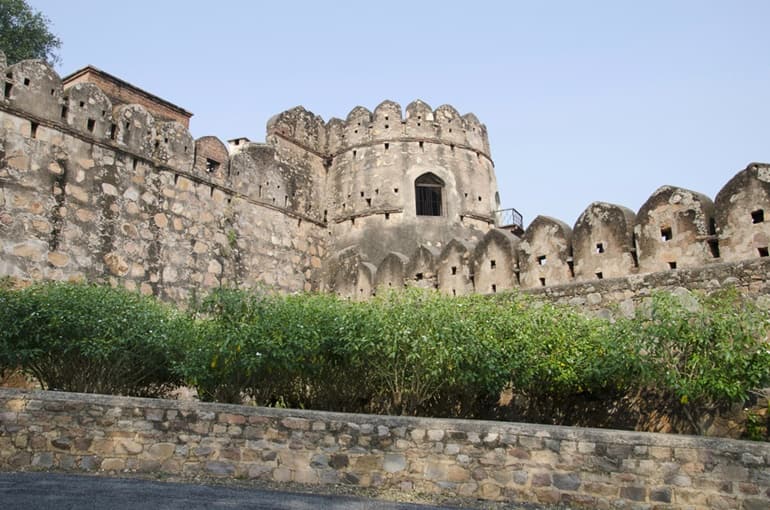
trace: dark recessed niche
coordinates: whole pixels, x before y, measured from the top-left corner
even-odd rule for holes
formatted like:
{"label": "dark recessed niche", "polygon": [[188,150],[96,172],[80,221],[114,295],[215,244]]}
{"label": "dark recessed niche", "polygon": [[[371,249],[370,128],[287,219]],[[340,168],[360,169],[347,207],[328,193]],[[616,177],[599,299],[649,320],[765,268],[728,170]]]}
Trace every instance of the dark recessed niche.
{"label": "dark recessed niche", "polygon": [[490,269],[495,269],[496,267],[496,260],[490,260]]}
{"label": "dark recessed niche", "polygon": [[497,289],[497,288],[496,284],[493,284],[492,283],[491,288],[492,293],[496,293]]}
{"label": "dark recessed niche", "polygon": [[661,236],[661,241],[666,242],[671,240],[673,236],[672,229],[671,227],[663,227],[665,228],[661,228],[660,232]]}
{"label": "dark recessed niche", "polygon": [[711,254],[713,258],[720,258],[719,243],[720,242],[716,239],[712,239],[708,241],[708,246]]}
{"label": "dark recessed niche", "polygon": [[545,266],[547,261],[547,259],[546,255],[542,255],[537,257],[537,261],[540,266]]}
{"label": "dark recessed niche", "polygon": [[603,273],[601,272],[596,272],[595,275],[597,279],[603,279]]}
{"label": "dark recessed niche", "polygon": [[541,286],[545,286],[546,284],[546,279],[543,277],[539,278],[539,279]]}
{"label": "dark recessed niche", "polygon": [[668,262],[669,269],[675,269],[677,268],[677,264],[676,261],[672,261]]}
{"label": "dark recessed niche", "polygon": [[755,224],[764,222],[764,211],[763,209],[759,209],[751,212],[752,223]]}
{"label": "dark recessed niche", "polygon": [[605,250],[604,247],[603,243],[597,243],[596,246],[596,253],[599,254],[604,253]]}
{"label": "dark recessed niche", "polygon": [[451,269],[451,273],[452,275],[456,275],[457,273],[457,268],[456,266],[452,266]]}
{"label": "dark recessed niche", "polygon": [[[220,163],[219,162],[209,158],[206,158],[206,171],[209,173],[213,173],[220,169],[219,168]],[[261,193],[262,186],[260,186],[260,191]]]}
{"label": "dark recessed niche", "polygon": [[758,248],[759,257],[768,257],[769,254],[768,247],[762,247]]}

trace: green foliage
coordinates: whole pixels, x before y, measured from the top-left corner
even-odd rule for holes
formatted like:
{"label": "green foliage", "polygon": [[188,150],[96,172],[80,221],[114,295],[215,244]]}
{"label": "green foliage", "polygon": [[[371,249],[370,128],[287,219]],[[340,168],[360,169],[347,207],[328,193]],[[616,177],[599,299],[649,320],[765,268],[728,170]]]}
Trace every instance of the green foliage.
{"label": "green foliage", "polygon": [[521,414],[557,423],[569,423],[574,402],[652,394],[660,411],[682,413],[699,432],[699,416],[720,406],[746,401],[750,391],[770,384],[769,317],[736,292],[722,292],[708,296],[655,293],[634,317],[610,321],[586,316],[575,309],[544,303],[516,293],[493,296],[445,297],[436,292],[413,289],[383,294],[363,304],[317,294],[283,295],[262,289],[246,291],[221,288],[191,306],[186,316],[146,298],[125,291],[85,285],[43,284],[20,290],[0,284],[0,369],[21,367],[48,388],[128,394],[156,394],[181,381],[196,387],[202,399],[237,403],[246,398],[259,405],[412,415],[494,418],[500,393],[507,390],[525,411]]}
{"label": "green foliage", "polygon": [[401,292],[388,293],[366,304],[364,319],[366,325],[358,335],[352,338],[348,348],[354,364],[361,369],[368,367],[366,374],[375,400],[373,410],[394,414],[473,415],[476,401],[484,401],[490,395],[497,396],[506,384],[507,372],[500,345],[485,326],[483,318],[491,316],[492,303],[478,296],[452,300],[437,293],[409,289]]}
{"label": "green foliage", "polygon": [[50,20],[42,14],[33,10],[24,0],[0,0],[0,49],[5,53],[9,65],[25,59],[44,59],[52,65],[58,63],[59,58],[56,52],[61,47],[61,40],[49,30]]}
{"label": "green foliage", "polygon": [[183,342],[190,331],[188,318],[151,299],[124,290],[81,284],[50,283],[34,285],[19,291],[0,289],[0,365],[20,367],[35,377],[44,388],[70,391],[135,395],[160,395],[180,381],[170,370],[172,360],[181,358]]}
{"label": "green foliage", "polygon": [[624,353],[628,355],[627,363],[640,378],[640,383],[673,397],[696,430],[701,430],[697,417],[706,410],[747,399],[751,390],[762,387],[770,382],[770,346],[767,339],[770,324],[767,315],[736,291],[730,290],[686,300],[669,293],[655,293],[647,307],[640,310],[634,318],[616,324],[615,338]]}
{"label": "green foliage", "polygon": [[261,290],[249,291],[219,289],[204,299],[194,311],[197,318],[196,334],[184,362],[177,365],[177,371],[196,387],[203,399],[238,403],[245,395],[262,405],[275,405],[278,401],[290,406],[340,409],[351,409],[346,403],[356,398],[348,392],[350,369],[341,350],[347,336],[355,331],[355,320],[351,312],[354,305],[327,295],[286,296]]}
{"label": "green foliage", "polygon": [[747,411],[746,414],[745,438],[752,441],[766,441],[770,436],[768,433],[767,422],[764,416],[754,412]]}

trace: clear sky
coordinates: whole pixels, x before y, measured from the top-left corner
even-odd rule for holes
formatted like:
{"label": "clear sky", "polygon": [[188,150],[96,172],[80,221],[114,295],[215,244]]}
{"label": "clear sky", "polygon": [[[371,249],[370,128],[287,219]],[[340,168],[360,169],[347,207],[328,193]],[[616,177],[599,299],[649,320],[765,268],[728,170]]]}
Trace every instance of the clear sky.
{"label": "clear sky", "polygon": [[406,105],[418,97],[434,107],[449,102],[462,114],[472,112],[487,125],[503,207],[515,207],[524,214],[525,227],[538,213],[556,217],[572,225],[589,203],[599,200],[624,205],[636,211],[659,185],[674,184],[711,196],[750,161],[770,161],[770,1],[655,0],[559,1],[315,1],[85,0],[28,0],[30,5],[46,14],[63,43],[58,71],[62,76],[90,63],[195,113],[190,126],[193,136],[215,135],[223,140],[243,136],[255,141],[264,141],[265,125],[270,116],[300,104],[326,119],[345,116],[357,104],[373,110],[384,98]]}

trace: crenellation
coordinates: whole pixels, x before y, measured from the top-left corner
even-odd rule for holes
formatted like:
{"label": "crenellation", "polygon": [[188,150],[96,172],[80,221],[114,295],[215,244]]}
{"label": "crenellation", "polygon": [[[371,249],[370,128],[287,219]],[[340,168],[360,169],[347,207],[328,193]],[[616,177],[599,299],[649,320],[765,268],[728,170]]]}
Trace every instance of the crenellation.
{"label": "crenellation", "polygon": [[401,289],[406,285],[407,267],[410,259],[405,255],[397,252],[389,252],[377,267],[375,282],[375,292]]}
{"label": "crenellation", "polygon": [[191,171],[193,167],[195,143],[188,129],[178,122],[174,121],[166,121],[156,123],[153,157],[169,167]]}
{"label": "crenellation", "polygon": [[4,69],[5,77],[5,85],[3,103],[16,110],[24,111],[33,116],[56,122],[61,121],[63,104],[62,95],[62,83],[60,78],[48,64],[40,60],[25,60],[9,66]]}
{"label": "crenellation", "polygon": [[762,163],[751,163],[743,170],[737,173],[717,194],[715,200],[715,220],[717,236],[716,254],[714,248],[715,241],[709,241],[712,254],[727,262],[769,256],[768,246],[770,246],[770,164]]}
{"label": "crenellation", "polygon": [[93,137],[98,140],[112,139],[116,134],[116,127],[112,118],[113,106],[108,97],[95,85],[91,83],[81,83],[65,89],[63,95],[64,104],[62,112],[65,113],[61,120],[84,135]]}
{"label": "crenellation", "polygon": [[113,113],[114,123],[116,124],[114,140],[119,146],[123,146],[131,152],[141,155],[146,158],[150,159],[154,149],[154,143],[156,135],[155,130],[155,120],[148,110],[141,105],[133,104],[125,104],[115,107]]}
{"label": "crenellation", "polygon": [[[43,62],[26,61],[4,68],[5,92],[0,107],[0,266],[2,274],[27,279],[91,278],[183,301],[194,288],[212,288],[220,285],[268,283],[287,290],[324,289],[358,300],[372,295],[378,287],[433,286],[448,294],[491,293],[519,287],[563,296],[563,285],[579,287],[601,280],[630,280],[647,275],[727,263],[736,264],[769,256],[770,164],[752,163],[723,187],[714,203],[702,194],[668,185],[657,190],[636,214],[625,207],[599,202],[589,205],[571,229],[556,218],[536,217],[520,238],[495,228],[500,199],[485,126],[472,113],[461,115],[449,104],[433,109],[418,99],[403,108],[388,99],[371,111],[361,106],[353,108],[345,119],[324,119],[298,106],[268,120],[264,144],[238,137],[227,144],[210,135],[193,140],[186,126],[191,113],[90,66],[62,80]],[[747,286],[748,291],[763,290],[761,283]]]}
{"label": "crenellation", "polygon": [[546,216],[537,216],[526,229],[519,248],[520,283],[523,288],[533,288],[561,284],[569,282],[574,278],[573,269],[572,246],[572,229],[562,221]]}
{"label": "crenellation", "polygon": [[635,213],[626,207],[602,202],[594,202],[581,214],[574,226],[572,244],[575,278],[578,282],[608,278],[620,277],[636,272],[636,254],[634,240]]}
{"label": "crenellation", "polygon": [[519,264],[520,240],[511,233],[501,229],[491,229],[475,247],[470,261],[471,273],[471,278],[474,290],[479,293],[490,294],[510,290],[519,286],[517,274],[519,270]]}
{"label": "crenellation", "polygon": [[428,289],[438,288],[437,275],[437,262],[441,254],[441,250],[436,247],[420,246],[411,256],[405,270],[405,277],[408,285]]}
{"label": "crenellation", "polygon": [[323,157],[327,152],[326,126],[322,118],[306,110],[301,105],[274,116],[267,122],[268,141],[273,136],[278,136],[294,143]]}
{"label": "crenellation", "polygon": [[230,175],[230,156],[227,146],[215,136],[204,136],[195,140],[194,145],[194,155],[193,172],[198,175],[205,176],[222,185],[229,181]]}
{"label": "crenellation", "polygon": [[715,233],[713,202],[706,196],[696,192],[672,186],[662,186],[645,202],[638,212],[634,229],[640,272],[649,272],[697,266],[710,262],[713,258],[707,244],[708,238]]}
{"label": "crenellation", "polygon": [[445,294],[454,296],[470,294],[474,290],[473,286],[474,278],[470,271],[473,266],[471,259],[473,252],[473,244],[456,239],[452,239],[443,249],[436,264],[437,268],[437,277],[438,287],[441,292]]}
{"label": "crenellation", "polygon": [[337,156],[341,151],[342,147],[344,146],[345,126],[345,122],[341,119],[333,117],[326,123],[327,145],[327,149],[330,159]]}

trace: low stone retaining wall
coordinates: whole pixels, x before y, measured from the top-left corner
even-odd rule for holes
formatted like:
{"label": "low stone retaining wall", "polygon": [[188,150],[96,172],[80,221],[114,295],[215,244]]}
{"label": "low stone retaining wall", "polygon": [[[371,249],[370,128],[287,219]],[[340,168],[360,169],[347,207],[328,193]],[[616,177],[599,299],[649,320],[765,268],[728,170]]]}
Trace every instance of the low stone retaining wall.
{"label": "low stone retaining wall", "polygon": [[262,408],[206,403],[6,389],[0,389],[0,470],[41,469],[96,472],[146,472],[205,477],[234,477],[314,484],[346,484],[519,502],[564,503],[574,508],[683,509],[715,508],[757,510],[770,508],[770,444],[722,439],[498,422],[378,416]]}

